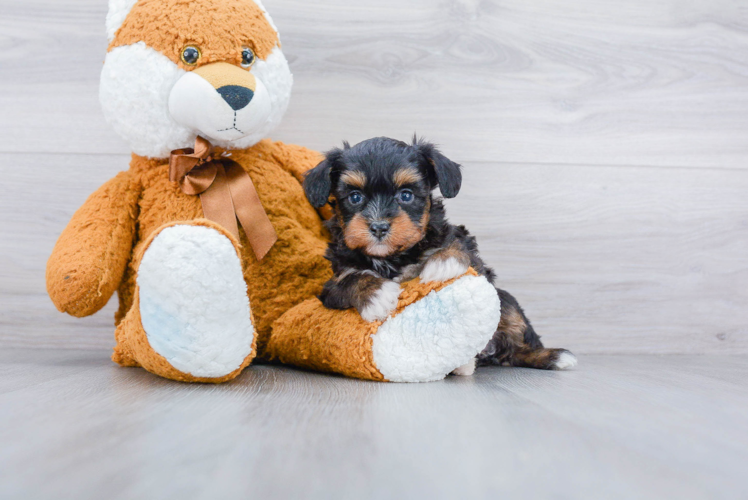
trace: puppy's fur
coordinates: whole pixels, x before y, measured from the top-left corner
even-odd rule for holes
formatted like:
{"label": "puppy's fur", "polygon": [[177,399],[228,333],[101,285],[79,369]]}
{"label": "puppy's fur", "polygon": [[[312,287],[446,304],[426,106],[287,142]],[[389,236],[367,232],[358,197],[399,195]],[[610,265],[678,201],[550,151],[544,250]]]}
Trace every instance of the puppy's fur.
{"label": "puppy's fur", "polygon": [[[434,145],[416,139],[410,144],[387,138],[374,138],[352,147],[345,142],[343,149],[334,149],[326,154],[326,159],[307,175],[303,186],[309,201],[318,208],[330,202],[335,215],[327,224],[332,236],[326,256],[332,263],[334,277],[326,283],[319,298],[326,307],[337,309],[356,308],[366,321],[385,320],[395,308],[400,290],[399,283],[419,276],[423,282],[444,281],[463,275],[470,266],[494,284],[496,274],[480,258],[475,238],[463,227],[448,223],[441,199],[432,197],[432,190],[438,187],[444,198],[455,198],[461,187],[461,167],[441,154]],[[576,358],[566,349],[545,349],[516,299],[505,291],[497,288],[501,303],[501,320],[491,341],[477,357],[478,365],[505,365],[549,369],[562,369],[576,365]],[[471,375],[475,362],[455,370],[455,374]]]}

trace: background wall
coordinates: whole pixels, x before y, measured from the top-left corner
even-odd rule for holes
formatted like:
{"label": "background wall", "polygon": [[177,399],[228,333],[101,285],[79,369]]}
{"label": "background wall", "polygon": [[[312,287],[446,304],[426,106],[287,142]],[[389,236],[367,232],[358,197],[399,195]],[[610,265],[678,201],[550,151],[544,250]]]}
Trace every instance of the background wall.
{"label": "background wall", "polygon": [[[446,154],[465,165],[465,190],[449,206],[453,221],[467,224],[478,236],[485,258],[497,268],[501,283],[521,300],[548,345],[566,347],[581,353],[640,352],[673,353],[748,352],[748,3],[737,0],[504,0],[264,0],[276,22],[296,79],[295,95],[284,124],[273,138],[325,150],[347,139],[353,142],[377,135],[407,138],[415,131],[441,144]],[[77,320],[58,313],[45,294],[44,263],[67,220],[93,190],[128,164],[128,149],[104,121],[98,105],[98,78],[106,48],[104,29],[106,0],[0,0],[0,325],[0,346],[104,347],[113,345],[113,305],[89,319]]]}

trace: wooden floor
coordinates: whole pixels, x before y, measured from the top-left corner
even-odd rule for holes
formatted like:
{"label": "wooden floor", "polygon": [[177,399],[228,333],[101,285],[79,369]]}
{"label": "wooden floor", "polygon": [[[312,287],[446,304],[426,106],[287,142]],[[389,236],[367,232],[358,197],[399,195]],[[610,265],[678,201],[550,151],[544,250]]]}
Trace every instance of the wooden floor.
{"label": "wooden floor", "polygon": [[703,499],[748,498],[748,365],[743,357],[711,356],[584,356],[575,372],[547,372],[508,368],[482,368],[474,378],[450,378],[442,382],[419,385],[369,383],[269,366],[252,367],[233,382],[222,386],[186,385],[159,379],[139,369],[118,368],[107,359],[108,352],[7,350],[0,353],[0,498],[117,498],[288,498],[343,499],[442,498]]}

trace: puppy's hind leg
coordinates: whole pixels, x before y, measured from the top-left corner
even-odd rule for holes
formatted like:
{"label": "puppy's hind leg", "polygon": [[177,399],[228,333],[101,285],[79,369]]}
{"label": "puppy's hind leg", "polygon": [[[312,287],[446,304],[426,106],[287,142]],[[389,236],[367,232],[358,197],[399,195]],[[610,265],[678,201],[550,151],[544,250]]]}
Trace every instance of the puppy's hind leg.
{"label": "puppy's hind leg", "polygon": [[534,350],[521,350],[516,353],[513,366],[517,366],[540,369],[553,370],[563,370],[575,367],[577,364],[577,360],[576,356],[566,349],[550,349],[543,348]]}
{"label": "puppy's hind leg", "polygon": [[550,370],[561,370],[574,367],[577,363],[576,357],[569,351],[565,349],[551,349],[545,348],[530,322],[514,297],[504,290],[497,289],[501,302],[501,321],[492,339],[478,357],[478,366],[493,365],[514,366]]}
{"label": "puppy's hind leg", "polygon": [[474,358],[466,364],[459,367],[451,372],[451,375],[460,376],[471,376],[474,374],[476,367],[476,359]]}

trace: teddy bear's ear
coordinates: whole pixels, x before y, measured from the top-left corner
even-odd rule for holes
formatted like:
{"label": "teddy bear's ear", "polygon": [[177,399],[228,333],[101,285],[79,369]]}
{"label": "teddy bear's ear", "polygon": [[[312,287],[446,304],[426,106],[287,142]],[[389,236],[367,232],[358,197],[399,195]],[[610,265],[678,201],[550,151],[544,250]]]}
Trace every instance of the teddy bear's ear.
{"label": "teddy bear's ear", "polygon": [[109,8],[106,20],[106,26],[108,41],[112,42],[117,32],[124,22],[131,9],[137,2],[137,0],[109,0]]}
{"label": "teddy bear's ear", "polygon": [[326,159],[319,164],[314,168],[306,173],[303,185],[307,199],[316,208],[320,208],[327,203],[332,191],[332,175],[333,171],[342,157],[343,151],[339,149],[334,149],[326,154]]}
{"label": "teddy bear's ear", "polygon": [[414,138],[414,142],[413,146],[417,149],[420,161],[429,173],[433,185],[437,183],[444,198],[452,198],[456,197],[460,190],[462,181],[461,166],[449,159],[440,152],[435,145],[421,139]]}

